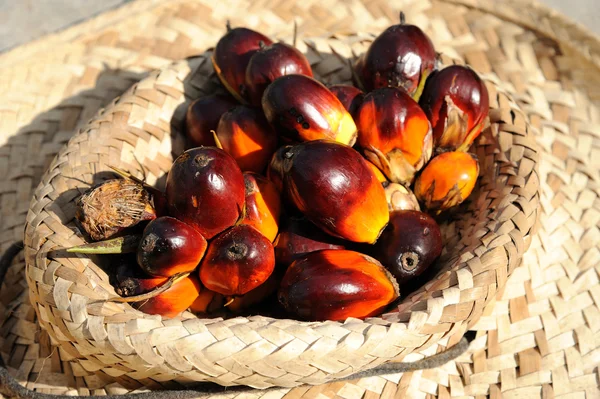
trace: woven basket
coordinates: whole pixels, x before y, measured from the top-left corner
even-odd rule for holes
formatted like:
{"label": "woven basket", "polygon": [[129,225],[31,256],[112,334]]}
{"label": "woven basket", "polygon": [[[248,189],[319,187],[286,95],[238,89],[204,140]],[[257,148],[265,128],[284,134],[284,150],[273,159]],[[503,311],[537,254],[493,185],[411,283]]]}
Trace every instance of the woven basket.
{"label": "woven basket", "polygon": [[[597,398],[600,394],[600,306],[598,287],[600,276],[600,194],[598,190],[600,163],[600,39],[557,12],[529,0],[396,0],[297,2],[271,0],[240,10],[212,0],[136,0],[86,22],[0,55],[0,250],[23,238],[23,227],[33,192],[57,152],[97,111],[153,69],[163,67],[175,60],[203,52],[205,42],[216,42],[228,17],[238,24],[251,22],[254,27],[269,33],[290,31],[292,15],[298,15],[299,31],[312,37],[331,31],[377,32],[396,20],[399,7],[435,37],[436,44],[449,54],[451,47],[478,70],[499,75],[530,120],[540,151],[539,173],[542,184],[539,228],[526,255],[474,326],[478,336],[466,354],[440,368],[317,385],[239,394],[228,389],[216,399],[283,398],[289,399],[454,398]],[[29,298],[22,255],[12,263],[0,290],[0,352],[10,374],[28,388],[40,393],[79,396],[136,393],[154,389],[179,387],[177,383],[144,379],[142,384],[123,375],[116,377],[84,369],[73,355],[59,347],[40,326]],[[444,348],[439,342],[418,353],[427,356]],[[15,396],[0,385],[0,391],[9,398]]]}
{"label": "woven basket", "polygon": [[[481,173],[478,185],[471,198],[445,227],[446,248],[436,277],[402,301],[396,309],[379,317],[364,320],[350,319],[344,322],[300,322],[259,316],[200,320],[188,312],[173,321],[141,313],[128,305],[105,301],[116,295],[103,270],[86,257],[66,257],[51,251],[83,243],[74,223],[74,199],[92,184],[110,176],[108,165],[125,169],[159,187],[173,160],[173,154],[181,151],[183,118],[187,107],[194,98],[214,92],[218,86],[210,60],[210,52],[199,56],[175,63],[143,79],[102,111],[58,153],[35,192],[27,219],[25,239],[28,283],[32,300],[41,325],[64,352],[69,353],[85,370],[142,380],[189,382],[210,381],[223,385],[246,385],[259,388],[275,386],[291,387],[303,384],[318,384],[406,356],[435,344],[453,346],[468,328],[478,321],[485,306],[504,285],[531,242],[539,204],[539,183],[535,145],[524,115],[506,93],[494,75],[486,76],[490,98],[490,123],[472,150],[479,157]],[[364,34],[338,35],[305,40],[300,46],[313,65],[316,77],[328,83],[347,83],[351,76],[347,58],[363,52],[372,36]]]}

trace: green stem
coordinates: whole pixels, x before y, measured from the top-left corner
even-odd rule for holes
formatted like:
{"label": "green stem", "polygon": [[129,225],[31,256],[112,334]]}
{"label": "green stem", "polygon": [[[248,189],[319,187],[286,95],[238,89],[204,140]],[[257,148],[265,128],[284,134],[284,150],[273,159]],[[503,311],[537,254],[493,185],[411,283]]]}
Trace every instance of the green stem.
{"label": "green stem", "polygon": [[135,252],[141,239],[141,235],[126,235],[128,236],[119,237],[112,239],[90,243],[66,249],[66,252],[72,253],[95,254],[118,254]]}

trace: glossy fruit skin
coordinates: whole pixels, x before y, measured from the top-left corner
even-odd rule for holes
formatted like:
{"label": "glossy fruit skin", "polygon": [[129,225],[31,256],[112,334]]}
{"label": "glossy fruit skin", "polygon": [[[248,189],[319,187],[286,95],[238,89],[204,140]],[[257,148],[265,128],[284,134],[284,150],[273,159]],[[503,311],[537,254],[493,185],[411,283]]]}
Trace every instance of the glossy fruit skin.
{"label": "glossy fruit skin", "polygon": [[277,147],[278,139],[275,131],[267,121],[260,109],[253,108],[246,106],[240,105],[224,113],[221,118],[216,131],[219,141],[223,149],[235,159],[242,171],[249,171],[259,173],[263,173]]}
{"label": "glossy fruit skin", "polygon": [[357,71],[365,91],[369,92],[375,89],[385,87],[399,87],[415,99],[418,100],[427,76],[433,71],[436,63],[436,54],[433,44],[426,34],[418,26],[403,24],[398,24],[390,27],[380,34],[373,42],[364,56],[362,67]]}
{"label": "glossy fruit skin", "polygon": [[115,269],[114,279],[111,283],[114,287],[117,294],[123,297],[127,297],[144,294],[154,289],[168,280],[168,278],[151,276],[143,272],[135,262],[136,262],[135,256],[128,255],[130,256],[120,256]]}
{"label": "glossy fruit skin", "polygon": [[418,199],[427,209],[435,211],[442,211],[462,203],[471,193],[475,185],[479,172],[479,167],[477,159],[471,154],[463,152],[445,152],[432,159],[429,164],[425,167],[415,183],[414,192]]}
{"label": "glossy fruit skin", "polygon": [[263,95],[262,102],[262,107],[267,119],[281,135],[295,141],[306,141],[322,139],[329,139],[352,146],[356,140],[356,126],[352,117],[333,93],[326,88],[323,84],[310,77],[302,75],[287,75],[276,79],[268,86]]}
{"label": "glossy fruit skin", "polygon": [[389,183],[389,182],[386,177],[376,165],[369,161],[368,160],[367,163],[369,167],[373,172],[380,183]]}
{"label": "glossy fruit skin", "polygon": [[277,236],[281,211],[281,202],[280,193],[273,182],[258,174],[249,172],[244,173],[246,200],[246,209],[245,216],[241,223],[245,225],[249,225],[255,228],[268,239],[273,242]]}
{"label": "glossy fruit skin", "polygon": [[401,285],[421,274],[440,256],[442,249],[442,239],[440,229],[435,220],[427,214],[416,210],[403,210],[390,213],[390,223],[376,244],[373,253],[394,276]]}
{"label": "glossy fruit skin", "polygon": [[419,103],[430,121],[433,128],[434,147],[441,151],[467,151],[475,139],[480,135],[489,111],[489,95],[485,84],[473,70],[465,66],[453,65],[436,72],[429,77]]}
{"label": "glossy fruit skin", "polygon": [[245,85],[246,69],[251,58],[261,47],[261,42],[263,46],[272,44],[272,40],[260,33],[247,28],[240,27],[232,29],[228,27],[228,31],[218,42],[212,56],[212,62],[215,70],[221,81],[228,91],[240,102],[246,103],[247,99],[247,89]]}
{"label": "glossy fruit skin", "polygon": [[157,218],[148,224],[144,230],[137,252],[137,261],[141,268],[147,273],[154,276],[167,277],[180,273],[191,272],[198,266],[207,248],[207,243],[204,237],[195,229],[189,225],[174,218],[166,216]]}
{"label": "glossy fruit skin", "polygon": [[211,290],[221,294],[235,296],[244,294],[259,286],[270,276],[274,269],[275,263],[274,250],[271,242],[253,227],[246,225],[238,225],[218,235],[209,245],[208,250],[200,266],[200,278],[204,286]]}
{"label": "glossy fruit skin", "polygon": [[324,250],[311,253],[293,263],[288,269],[282,281],[278,295],[279,300],[289,313],[302,320],[313,321],[333,320],[342,321],[350,317],[361,318],[378,315],[393,301],[399,296],[398,285],[394,279],[377,260],[357,252],[345,250]]}
{"label": "glossy fruit skin", "polygon": [[397,183],[389,183],[384,185],[386,197],[388,204],[388,208],[390,212],[404,210],[415,210],[420,211],[420,207],[417,198],[411,190]]}
{"label": "glossy fruit skin", "polygon": [[430,158],[433,150],[431,126],[426,116],[419,106],[413,99],[400,89],[389,87],[375,90],[366,95],[356,114],[356,120],[359,131],[358,144],[363,150],[366,158],[375,164],[387,177],[391,182],[406,184],[411,183],[416,172],[420,170]]}
{"label": "glossy fruit skin", "polygon": [[280,193],[283,192],[284,177],[284,173],[283,166],[284,157],[288,152],[291,146],[282,146],[275,151],[267,168],[266,177],[272,182]]}
{"label": "glossy fruit skin", "polygon": [[288,267],[292,262],[312,252],[327,249],[346,249],[344,241],[328,235],[304,218],[290,218],[285,226],[279,235],[275,248],[275,256],[277,263]]}
{"label": "glossy fruit skin", "polygon": [[223,150],[213,147],[199,147],[186,151],[175,160],[167,176],[166,193],[169,215],[174,217],[194,227],[208,240],[231,226],[240,218],[244,206],[245,192],[243,175],[235,160]]}
{"label": "glossy fruit skin", "polygon": [[192,102],[188,108],[186,115],[186,133],[188,141],[188,146],[191,148],[202,146],[215,146],[215,143],[212,131],[216,131],[222,115],[232,108],[236,106],[237,102],[232,97],[221,95],[209,95],[211,96],[202,97]]}
{"label": "glossy fruit skin", "polygon": [[262,302],[268,297],[273,294],[278,290],[280,281],[282,277],[282,273],[274,271],[265,282],[242,296],[232,297],[233,301],[227,306],[227,309],[236,314],[240,314],[258,304]]}
{"label": "glossy fruit skin", "polygon": [[296,74],[313,77],[313,73],[309,62],[305,56],[293,46],[280,42],[278,42],[262,48],[253,54],[248,64],[246,71],[246,83],[251,104],[257,106],[261,106],[262,97],[265,90],[276,78],[287,75]]}
{"label": "glossy fruit skin", "polygon": [[354,86],[341,84],[329,86],[329,89],[340,101],[348,112],[354,117],[356,111],[359,106],[362,102],[365,94],[361,90]]}
{"label": "glossy fruit skin", "polygon": [[154,297],[133,304],[134,307],[143,312],[149,314],[158,314],[166,318],[174,318],[189,307],[197,298],[202,290],[202,288],[196,276],[190,275],[174,283],[169,289]]}
{"label": "glossy fruit skin", "polygon": [[284,156],[284,185],[287,198],[312,222],[329,234],[355,242],[372,243],[376,241],[389,219],[384,189],[363,157],[355,149],[332,141],[319,140],[302,143],[290,148]]}
{"label": "glossy fruit skin", "polygon": [[199,295],[193,303],[189,307],[191,312],[202,315],[206,315],[223,307],[224,301],[224,297],[220,294],[209,290],[203,287]]}
{"label": "glossy fruit skin", "polygon": [[363,72],[364,64],[365,54],[360,55],[352,64],[352,82],[354,86],[355,86],[364,92],[365,91],[365,87],[362,82],[361,76]]}

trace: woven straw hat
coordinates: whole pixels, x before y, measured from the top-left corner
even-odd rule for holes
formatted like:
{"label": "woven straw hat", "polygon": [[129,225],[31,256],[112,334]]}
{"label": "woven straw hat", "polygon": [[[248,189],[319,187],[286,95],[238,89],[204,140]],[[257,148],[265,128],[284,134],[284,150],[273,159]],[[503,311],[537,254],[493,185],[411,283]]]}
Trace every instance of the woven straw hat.
{"label": "woven straw hat", "polygon": [[[258,316],[200,320],[189,313],[172,320],[142,313],[125,304],[105,301],[115,295],[107,274],[89,258],[65,256],[54,251],[83,242],[74,222],[74,200],[83,190],[107,177],[111,166],[126,170],[154,185],[163,180],[173,161],[173,155],[181,152],[184,113],[192,100],[218,90],[218,82],[207,52],[151,73],[103,110],[62,148],[44,175],[31,204],[25,238],[28,282],[32,300],[42,326],[65,351],[73,354],[84,368],[102,370],[105,374],[141,379],[189,381],[209,381],[224,385],[247,385],[258,388],[322,383],[388,362],[440,343],[451,346],[459,340],[470,324],[477,322],[485,306],[504,285],[530,243],[539,206],[539,179],[536,168],[538,158],[532,133],[528,128],[525,116],[493,75],[489,77],[490,123],[471,150],[478,155],[481,170],[479,182],[470,199],[445,225],[446,248],[436,276],[385,315],[364,320],[349,319],[344,322],[303,322]],[[299,49],[309,56],[317,78],[330,83],[347,83],[352,78],[348,58],[365,51],[372,35],[331,32],[335,35],[305,39]],[[205,41],[207,47],[216,43]],[[432,41],[438,41],[434,31]]]}
{"label": "woven straw hat", "polygon": [[[423,22],[427,27],[428,32],[436,31],[437,32],[442,32],[437,36],[433,33],[434,41],[443,43],[440,47],[447,46],[443,49],[447,54],[452,56],[461,55],[472,65],[479,70],[488,73],[492,71],[491,68],[494,67],[494,73],[501,79],[497,79],[493,74],[486,74],[486,76],[492,83],[496,82],[509,91],[516,94],[518,99],[527,111],[529,115],[537,116],[538,118],[534,124],[538,129],[540,126],[540,122],[552,115],[547,112],[543,113],[541,112],[545,109],[538,104],[548,104],[548,100],[543,95],[548,93],[545,90],[542,94],[542,98],[538,98],[538,100],[545,99],[545,101],[536,101],[535,106],[533,104],[530,97],[525,96],[523,93],[531,93],[536,94],[535,87],[535,78],[532,82],[524,83],[518,79],[522,72],[517,69],[514,69],[516,64],[511,67],[510,62],[510,57],[508,57],[508,61],[499,63],[503,66],[499,66],[491,61],[495,61],[499,62],[497,57],[495,60],[490,54],[494,54],[492,50],[493,47],[488,48],[476,43],[476,41],[470,41],[466,39],[470,34],[472,38],[477,37],[482,32],[501,32],[503,35],[496,36],[496,39],[501,38],[504,47],[510,56],[511,53],[509,49],[518,49],[518,53],[522,59],[527,59],[524,57],[534,55],[534,61],[535,59],[535,55],[541,56],[541,60],[554,60],[553,55],[547,50],[549,54],[537,54],[528,52],[526,47],[521,44],[524,43],[528,43],[530,48],[534,48],[535,43],[532,39],[521,41],[523,39],[520,35],[524,34],[522,30],[521,31],[513,26],[511,31],[511,25],[502,26],[502,24],[498,25],[496,18],[483,14],[473,14],[465,10],[464,8],[444,5],[436,5],[440,8],[431,9],[429,4],[423,4],[415,5],[415,3],[411,3],[406,6],[410,10],[406,10],[410,19],[411,15],[415,18],[414,22],[423,26]],[[136,58],[131,58],[135,50],[133,50],[127,55],[127,51],[123,51],[107,55],[107,51],[114,46],[114,48],[132,46],[131,41],[133,36],[127,36],[127,34],[123,33],[127,39],[117,39],[113,36],[111,39],[111,34],[104,33],[104,35],[100,34],[94,37],[96,41],[93,44],[93,48],[92,52],[93,56],[89,54],[87,56],[86,62],[90,62],[91,67],[87,67],[88,71],[98,70],[100,64],[96,63],[96,67],[93,66],[95,61],[93,60],[103,58],[115,63],[111,65],[117,66],[116,62],[120,62],[124,65],[133,65],[129,72],[115,73],[116,79],[114,78],[107,83],[104,83],[104,90],[101,94],[93,93],[86,95],[84,94],[81,98],[86,100],[80,103],[72,103],[73,107],[85,110],[92,109],[94,108],[94,98],[110,98],[111,92],[111,88],[115,88],[112,94],[117,94],[119,90],[118,87],[125,87],[130,82],[138,78],[137,73],[142,73],[144,69],[151,69],[161,62],[165,63],[169,60],[164,59],[160,60],[146,54],[142,54]],[[110,368],[104,368],[93,370],[93,365],[89,362],[85,362],[85,356],[89,356],[96,359],[107,353],[96,349],[95,353],[85,355],[73,351],[72,348],[77,348],[78,351],[82,349],[88,349],[79,344],[76,336],[66,336],[65,333],[72,334],[77,333],[77,329],[69,329],[68,325],[72,327],[72,323],[77,323],[77,321],[72,318],[75,314],[71,313],[72,306],[68,307],[68,310],[56,308],[56,303],[50,303],[52,301],[44,302],[43,307],[50,311],[43,315],[41,311],[39,314],[40,318],[40,324],[47,328],[49,323],[55,323],[53,329],[48,330],[55,341],[54,342],[59,344],[60,349],[56,355],[52,355],[48,352],[45,356],[58,356],[59,364],[61,359],[69,364],[69,368],[73,367],[68,373],[73,376],[73,370],[76,370],[76,375],[85,375],[89,372],[97,372],[98,375],[110,376],[111,374],[105,372]],[[60,236],[66,229],[61,231],[61,223],[52,226],[51,220],[46,219],[60,219],[65,216],[62,212],[62,206],[67,204],[60,204],[60,208],[52,207],[47,203],[50,198],[56,204],[56,197],[61,193],[67,191],[63,188],[52,187],[51,190],[57,190],[53,193],[42,193],[38,190],[37,195],[34,199],[34,203],[37,204],[39,209],[44,209],[41,211],[37,211],[37,216],[29,219],[29,224],[38,226],[36,233],[41,234],[37,237],[40,241],[34,244],[40,245],[50,242],[49,246],[69,246],[79,243],[75,235],[71,235],[61,242],[58,241],[52,242],[52,238],[57,235]],[[201,7],[191,6],[182,1],[176,4],[172,4],[167,7],[163,7],[160,11],[152,11],[142,14],[142,19],[137,21],[139,26],[141,20],[145,21],[144,23],[152,24],[155,21],[160,21],[167,26],[174,27],[172,26],[177,25],[172,22],[187,18],[191,21],[195,21],[194,16],[202,14],[207,10]],[[76,116],[71,116],[69,120],[67,115],[75,115],[73,111],[69,111],[69,104],[68,102],[60,108],[60,112],[55,113],[56,116],[48,115],[49,120],[58,120],[52,118],[60,118],[65,122],[62,122],[62,126],[48,134],[49,138],[53,136],[56,137],[54,145],[51,138],[45,148],[49,148],[42,154],[47,154],[50,156],[58,149],[60,142],[69,137],[68,131],[73,128],[73,124],[84,122],[87,118],[85,112]],[[52,261],[50,265],[46,265],[46,267],[54,267],[51,272],[45,272],[45,278],[56,276],[58,281],[60,279],[67,280],[70,284],[67,297],[71,302],[73,297],[77,298],[77,295],[86,296],[90,297],[93,294],[86,291],[78,292],[78,288],[77,284],[83,284],[83,279],[80,277],[83,276],[92,280],[98,276],[91,275],[83,273],[79,275],[69,274],[68,269],[77,269],[70,263],[67,265],[62,265],[55,264],[52,266]],[[407,325],[409,329],[411,327],[410,320],[412,320],[413,315],[418,315],[420,318],[422,314],[430,316],[429,309],[423,306],[428,304],[426,303],[419,302],[419,297],[414,295],[411,299],[410,305],[405,305],[405,308],[399,313],[395,315],[388,315],[385,317],[398,317],[398,315],[408,314],[411,319],[400,320],[404,322],[408,321]],[[360,36],[361,26],[366,31],[375,31],[388,24],[395,16],[395,10],[392,11],[388,10],[384,7],[382,8],[383,12],[372,11],[377,9],[377,7],[370,9],[373,14],[369,16],[389,15],[389,20],[380,23],[376,17],[371,19],[363,25],[358,24],[357,30]],[[178,54],[173,49],[173,54],[169,54],[174,59],[176,59],[199,52],[199,49],[202,49],[201,45],[189,44],[193,42],[187,42],[183,41]],[[36,303],[35,307],[39,309],[41,301],[40,298],[49,299],[47,295],[45,297],[41,295],[44,291],[44,284],[47,284],[48,279],[44,280],[43,278],[37,280],[30,277],[30,282],[34,282],[38,290],[31,293],[33,298],[32,298]],[[32,176],[34,182],[37,181],[35,175],[39,176],[40,169],[39,166],[44,167],[44,164],[38,165],[37,163],[33,165],[38,167],[38,171],[28,172],[21,175],[17,174],[9,177],[11,179],[18,179],[31,186]],[[166,37],[176,37],[167,35],[165,30],[164,30],[156,34],[158,39],[154,43],[155,48],[160,48],[163,50],[156,50],[157,54],[165,56],[169,53],[162,44],[166,40]],[[346,46],[345,38],[329,38],[325,37],[321,38],[317,37],[318,33],[322,33],[323,32],[318,30],[323,28],[312,26],[317,35],[310,37],[316,37],[316,38],[311,41],[317,43],[321,40],[325,43],[329,43],[338,41],[341,43],[340,47]],[[565,114],[565,110],[555,105],[557,104],[561,104],[566,107],[569,106],[556,101],[560,96],[560,89],[551,100],[552,108],[552,113],[562,112],[562,119],[569,113]],[[85,37],[84,35],[81,42],[76,44],[69,49],[69,51],[80,51],[76,54],[81,54],[81,49],[85,47],[85,45],[92,46],[90,37]],[[552,80],[551,72],[556,74],[553,76],[562,76],[562,72],[558,69],[553,69],[544,61],[545,69],[543,69],[544,75],[544,79]],[[484,318],[479,318],[479,324],[475,324],[479,329],[483,329],[481,323],[487,321],[487,326],[490,326],[489,322],[493,309],[493,307],[487,306],[484,311]],[[42,120],[36,125],[32,125],[34,128],[29,127],[29,130],[24,130],[24,133],[31,132],[24,136],[30,138],[35,137],[36,127],[37,126],[38,131],[45,131],[49,128],[44,127],[39,129],[40,123],[44,122]],[[326,77],[330,75],[335,75],[336,67],[335,66],[329,66],[333,72],[328,75],[327,73],[322,71],[320,68],[325,68],[322,70],[327,71],[327,63],[325,62],[323,64],[319,64],[315,67],[321,75]],[[79,82],[80,87],[85,87],[86,78],[89,81],[95,81],[93,76],[98,76],[96,75],[87,75],[93,77],[86,77],[79,74],[82,72],[73,71],[74,75],[72,76],[80,76],[77,81]],[[429,351],[448,345],[452,345],[452,339],[445,340],[441,339],[432,345],[428,350]],[[509,289],[510,285],[505,285],[503,281],[500,285],[499,283],[505,276],[499,276],[500,280],[496,279],[495,284],[498,285],[505,286],[505,289],[498,292],[498,298],[501,299]],[[471,385],[463,380],[462,384],[466,385],[466,388],[472,390],[466,392],[477,392],[477,380],[474,380],[473,385]],[[83,170],[82,168],[75,171],[75,175],[79,177],[86,176],[86,173],[90,175],[96,171]],[[71,93],[78,90],[77,85],[66,87],[62,87],[59,89],[65,93]],[[498,350],[503,353],[505,352],[509,352],[505,345],[495,349],[496,352],[489,354],[490,358],[497,357]],[[48,60],[60,60],[65,55],[59,53],[57,54],[48,54]],[[197,33],[197,32],[189,26],[194,23],[190,21],[190,25],[180,25],[186,27],[181,29],[186,30],[188,34]],[[124,384],[127,380],[128,382],[127,374],[125,373],[115,377]],[[445,330],[442,334],[447,332],[448,335],[459,336],[462,331]],[[320,55],[321,54],[332,53],[325,45],[323,49],[316,48]],[[91,150],[88,154],[89,157],[99,157],[103,154]],[[13,59],[5,58],[2,62],[15,63],[16,55],[12,54]],[[519,308],[512,308],[512,301],[511,304],[511,314],[515,313],[523,315],[523,311],[518,311]],[[344,24],[340,22],[339,30],[343,32],[344,30],[351,31],[348,26],[344,26]],[[487,37],[486,43],[498,43],[500,42],[492,37]],[[443,384],[439,386],[444,387],[442,380],[431,379],[431,373],[429,378],[422,381],[433,381]],[[218,37],[220,27],[215,27],[210,28],[214,30],[213,36]],[[489,22],[493,22],[488,29],[484,29],[481,25],[485,22]],[[494,248],[504,248],[505,242],[504,244],[501,239]],[[468,375],[480,373],[481,369],[474,368]],[[134,3],[128,11],[129,13],[136,7],[141,8],[139,4]],[[127,165],[127,169],[134,170],[135,166],[134,162]],[[468,315],[464,320],[460,320],[456,324],[464,324],[468,322]],[[154,373],[154,380],[146,380],[143,382],[161,381]],[[98,130],[101,130],[101,120],[102,116],[99,118],[95,118],[99,125]],[[582,98],[577,97],[577,101],[587,98],[585,92],[581,93]],[[118,104],[108,108],[103,115],[107,115],[110,110],[115,108]],[[498,107],[501,101],[492,101],[493,107]],[[135,115],[131,111],[129,115],[134,115],[129,117],[128,121],[135,120]],[[475,25],[471,28],[467,28],[466,22],[468,21]],[[146,99],[146,104],[152,104],[156,105],[156,102]],[[591,103],[586,103],[588,104],[586,109],[591,111],[593,106]],[[39,147],[35,147],[34,141],[30,141],[30,147],[34,149]],[[560,159],[568,160],[568,155],[560,155]],[[420,392],[428,392],[426,386],[422,386]],[[502,121],[510,120],[512,116],[509,111],[508,116]],[[519,328],[515,327],[515,329],[511,330],[511,334],[516,334]],[[412,345],[413,350],[414,349],[418,348],[421,344],[417,343]],[[479,152],[485,147],[485,143],[477,148]],[[532,304],[535,300],[530,294],[528,298]],[[70,259],[69,262],[84,261],[84,260],[75,259]],[[501,94],[496,98],[506,98],[501,90]],[[486,296],[487,299],[496,296],[491,293]],[[23,355],[17,355],[14,359],[23,359]],[[480,158],[485,157],[487,153],[479,153]],[[86,270],[91,271],[88,269],[94,269],[90,265],[86,265]],[[176,69],[183,64],[181,64],[175,66],[168,69]],[[588,129],[583,129],[583,136],[590,130]],[[338,393],[337,388],[330,387],[326,389],[331,389]],[[420,327],[430,324],[426,320]],[[481,299],[480,302],[482,307],[486,299]],[[32,69],[34,62],[32,59],[29,64]],[[286,15],[282,8],[279,9],[282,13],[281,16]],[[440,376],[445,373],[438,371],[436,375]],[[509,150],[508,155],[518,156],[510,151]],[[505,364],[506,370],[510,370],[509,364]],[[469,365],[464,367],[460,370],[468,370]],[[472,302],[474,304],[478,303],[478,302],[476,297]],[[12,188],[4,192],[8,193],[13,192]],[[592,231],[588,225],[588,229],[584,227],[585,231]],[[539,281],[532,287],[537,289]],[[481,360],[477,360],[474,364],[481,364]],[[47,187],[53,186],[46,185],[47,181],[41,183]],[[103,386],[97,383],[89,386]],[[583,289],[585,292],[586,287],[579,287],[576,289]],[[458,48],[454,52],[450,49],[454,47]],[[18,224],[16,223],[8,224],[10,226],[15,226]],[[476,318],[470,319],[473,323],[478,319]],[[524,354],[520,356],[524,359],[528,358]],[[7,237],[11,237],[12,233],[4,235]],[[258,25],[259,29],[269,30],[262,27]],[[72,154],[70,155],[66,155],[67,158],[75,156]],[[512,217],[509,216],[507,220],[513,221]],[[349,384],[343,384],[344,387],[352,386]],[[355,46],[357,43],[350,43],[350,46]],[[568,148],[573,148],[570,144],[566,144]],[[470,259],[478,258],[481,256],[477,255]],[[47,347],[47,344],[43,344],[39,347]],[[416,381],[414,375],[410,381]],[[8,334],[15,334],[14,329]],[[575,77],[577,82],[577,78],[581,79],[581,75]],[[156,137],[155,135],[151,134],[147,137]],[[326,61],[332,62],[329,58],[325,58]],[[551,205],[554,206],[560,206],[560,203]],[[277,9],[276,5],[273,5],[273,10]],[[498,12],[498,8],[494,8],[494,12]],[[307,30],[308,31],[311,26],[309,22]],[[537,83],[540,85],[541,81],[538,78]],[[494,89],[491,91],[495,93],[499,91]],[[517,177],[518,179],[519,173],[511,177]],[[21,316],[17,315],[11,317],[19,318]],[[403,388],[398,387],[398,391],[402,391]],[[23,68],[23,63],[17,66]],[[84,161],[81,165],[88,163],[88,161]],[[75,343],[70,346],[65,343]],[[344,50],[338,51],[343,55]],[[27,233],[32,234],[31,228]],[[155,90],[157,88],[153,86],[151,90]],[[164,131],[168,131],[168,127],[163,129]],[[23,176],[29,180],[22,180]],[[577,192],[585,192],[585,189],[581,190]],[[19,212],[12,212],[16,216]],[[519,278],[523,278],[523,274],[521,273]],[[89,340],[91,339],[84,336],[84,339]],[[583,209],[585,210],[585,204],[582,204]],[[529,100],[529,103],[522,101],[524,100]],[[65,133],[60,133],[62,128]],[[158,173],[153,176],[158,178]],[[488,380],[493,382],[493,377]],[[517,111],[514,115],[520,115]],[[20,162],[26,163],[26,159]],[[513,296],[515,292],[513,288],[512,294]],[[371,385],[368,386],[371,388],[376,389]],[[184,66],[184,68],[189,68],[189,63],[188,66]],[[534,239],[533,243],[539,242]],[[345,9],[344,7],[340,7],[338,9]],[[23,192],[23,189],[19,189],[21,193]],[[38,265],[39,260],[34,263]],[[28,195],[26,190],[25,195],[26,197]],[[589,239],[593,240],[593,235]],[[527,241],[523,241],[527,246]],[[336,44],[332,45],[335,49]],[[459,282],[459,291],[460,289],[460,279]],[[585,364],[590,365],[589,361]],[[210,39],[214,42],[216,39]],[[185,75],[187,75],[188,71],[187,69]],[[131,109],[135,108],[133,104]],[[53,176],[48,178],[52,180]],[[589,353],[589,347],[586,353]],[[23,364],[22,361],[17,364]],[[452,375],[452,372],[446,373]],[[63,391],[64,387],[59,389]],[[543,51],[544,47],[540,46]],[[536,205],[534,208],[539,209]],[[481,3],[481,5],[485,5],[485,3]],[[440,15],[444,15],[443,19]],[[15,76],[14,74],[7,76]],[[58,131],[58,135],[54,134]],[[106,159],[112,160],[110,157]],[[510,160],[510,156],[506,157]],[[25,187],[25,185],[21,185],[21,187]],[[517,185],[513,185],[513,187],[517,187]],[[477,285],[473,285],[473,287],[477,287]],[[536,340],[538,335],[540,334],[536,334]],[[71,360],[75,360],[75,362],[71,362]],[[114,370],[112,374],[116,374]],[[69,384],[65,383],[65,387]],[[385,382],[382,386],[386,386]],[[78,45],[80,50],[77,50]],[[16,125],[17,127],[19,122],[18,121]],[[511,134],[511,137],[516,135]],[[3,213],[6,212],[3,208]],[[521,253],[519,252],[511,252],[514,253]],[[303,31],[304,27],[300,29]],[[118,60],[125,60],[123,61],[116,61]],[[584,185],[580,187],[585,187],[585,183]],[[77,186],[70,186],[72,188]],[[532,198],[536,196],[533,194]],[[18,333],[22,335],[25,333]],[[555,362],[554,365],[559,364]],[[363,384],[358,386],[365,386]],[[73,143],[74,139],[70,142]],[[152,178],[151,174],[148,175]],[[507,271],[510,269],[508,266]],[[325,65],[322,67],[319,65]],[[55,90],[59,90],[57,87]],[[136,93],[130,93],[134,95]],[[95,100],[96,104],[98,100]],[[487,146],[490,146],[488,142]],[[129,144],[133,146],[135,144]],[[487,237],[485,235],[481,237]],[[513,266],[516,266],[516,262]],[[516,270],[522,270],[520,268]],[[24,320],[22,317],[20,320]],[[63,378],[61,381],[65,381]],[[549,224],[547,227],[550,228]],[[461,29],[461,24],[463,24]],[[64,200],[68,202],[69,200]],[[490,389],[489,387],[485,389]]]}

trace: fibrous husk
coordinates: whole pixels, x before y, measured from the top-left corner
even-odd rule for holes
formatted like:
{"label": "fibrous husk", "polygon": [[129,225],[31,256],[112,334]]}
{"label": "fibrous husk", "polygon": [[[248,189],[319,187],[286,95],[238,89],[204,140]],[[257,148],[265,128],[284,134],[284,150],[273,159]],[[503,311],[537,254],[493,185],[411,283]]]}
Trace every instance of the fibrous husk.
{"label": "fibrous husk", "polygon": [[147,221],[156,218],[156,213],[151,201],[151,197],[141,184],[125,179],[112,179],[91,188],[75,201],[77,206],[76,217],[80,224],[93,240],[97,241],[109,238],[127,228],[132,227],[143,221]]}

